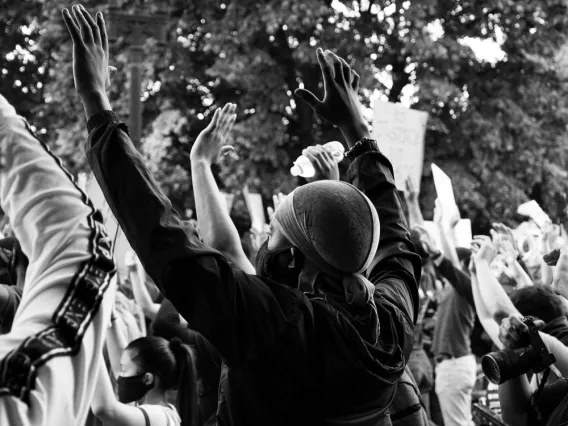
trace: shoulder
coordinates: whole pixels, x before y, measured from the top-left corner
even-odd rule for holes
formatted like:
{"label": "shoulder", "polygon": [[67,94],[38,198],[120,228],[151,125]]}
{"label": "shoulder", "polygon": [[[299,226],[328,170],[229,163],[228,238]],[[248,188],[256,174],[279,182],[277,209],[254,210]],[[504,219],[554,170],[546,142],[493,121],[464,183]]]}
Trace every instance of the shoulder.
{"label": "shoulder", "polygon": [[173,405],[169,404],[168,406],[143,404],[137,407],[143,409],[147,413],[150,420],[150,426],[181,426],[181,419],[176,409]]}

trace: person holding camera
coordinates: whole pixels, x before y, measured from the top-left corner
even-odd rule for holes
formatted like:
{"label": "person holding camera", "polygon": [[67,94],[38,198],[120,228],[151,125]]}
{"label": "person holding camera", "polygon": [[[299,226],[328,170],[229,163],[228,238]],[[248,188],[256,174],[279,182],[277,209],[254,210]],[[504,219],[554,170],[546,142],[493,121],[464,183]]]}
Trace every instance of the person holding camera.
{"label": "person holding camera", "polygon": [[[568,377],[568,348],[554,337],[539,331],[544,325],[543,321],[525,317],[518,313],[512,313],[502,321],[499,331],[499,338],[505,348],[501,351],[486,355],[482,361],[483,370],[489,380],[499,384],[499,394],[503,419],[506,423],[517,426],[531,425],[558,426],[568,423],[568,380],[563,379],[551,384],[546,384],[551,369],[560,377]],[[531,370],[540,377],[537,389],[530,383],[526,374]]]}

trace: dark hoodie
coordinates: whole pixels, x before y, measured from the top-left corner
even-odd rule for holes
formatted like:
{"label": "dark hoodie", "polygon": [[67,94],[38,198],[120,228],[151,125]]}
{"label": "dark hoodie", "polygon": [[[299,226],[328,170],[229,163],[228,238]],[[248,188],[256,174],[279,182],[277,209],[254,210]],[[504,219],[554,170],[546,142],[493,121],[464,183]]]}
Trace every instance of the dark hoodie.
{"label": "dark hoodie", "polygon": [[224,361],[220,387],[217,421],[219,425],[273,426],[306,425],[343,425],[376,426],[392,400],[412,347],[415,321],[418,307],[418,285],[421,263],[410,240],[390,162],[380,152],[366,152],[353,161],[349,171],[350,182],[368,196],[376,207],[381,223],[379,247],[368,278],[376,287],[374,295],[380,327],[378,341],[367,341],[361,336],[369,333],[366,320],[356,309],[338,309],[321,295],[308,295],[265,278],[235,270],[221,254],[200,242],[192,228],[187,228],[153,179],[128,135],[126,126],[108,111],[90,118],[87,156],[92,170],[116,218],[148,274],[194,330],[200,332],[220,353]]}

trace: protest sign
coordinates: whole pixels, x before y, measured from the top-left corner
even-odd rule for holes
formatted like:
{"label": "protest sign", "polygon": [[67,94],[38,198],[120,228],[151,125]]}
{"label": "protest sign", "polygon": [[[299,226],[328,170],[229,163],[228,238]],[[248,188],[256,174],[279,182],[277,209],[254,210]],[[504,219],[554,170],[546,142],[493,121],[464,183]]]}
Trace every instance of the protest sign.
{"label": "protest sign", "polygon": [[410,177],[415,187],[419,190],[421,181],[424,153],[424,139],[428,117],[427,113],[406,108],[401,105],[377,100],[374,105],[373,136],[377,141],[380,149],[391,162],[393,166],[396,185],[399,190],[404,191],[406,178]]}
{"label": "protest sign", "polygon": [[530,218],[542,229],[546,224],[551,224],[552,222],[549,216],[544,212],[540,206],[534,199],[519,206],[517,210],[517,213]]}
{"label": "protest sign", "polygon": [[451,180],[447,174],[442,171],[439,167],[432,163],[431,167],[436,191],[445,215],[449,216],[458,210],[459,211],[456,203]]}
{"label": "protest sign", "polygon": [[244,187],[243,193],[248,211],[251,219],[251,227],[259,233],[263,233],[265,229],[266,222],[264,212],[264,208],[261,195],[257,193],[250,193],[247,186]]}
{"label": "protest sign", "polygon": [[469,248],[471,246],[472,238],[471,219],[461,219],[457,224],[454,229],[454,235],[456,247],[465,247]]}

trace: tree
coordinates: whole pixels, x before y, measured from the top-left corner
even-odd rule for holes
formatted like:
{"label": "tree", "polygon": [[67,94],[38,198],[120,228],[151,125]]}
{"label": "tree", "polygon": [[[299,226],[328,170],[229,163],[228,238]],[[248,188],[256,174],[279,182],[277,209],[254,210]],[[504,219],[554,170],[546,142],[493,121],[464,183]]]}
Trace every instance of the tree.
{"label": "tree", "polygon": [[[166,7],[171,20],[170,39],[164,47],[151,42],[146,45],[147,65],[144,74],[144,105],[145,139],[143,149],[158,180],[180,210],[192,207],[190,168],[186,154],[215,109],[227,102],[237,102],[240,111],[233,138],[240,160],[226,162],[216,171],[220,184],[232,191],[239,191],[245,183],[268,198],[275,191],[289,192],[297,182],[288,172],[292,162],[307,145],[342,139],[338,130],[316,118],[310,108],[294,99],[292,91],[301,84],[317,92],[323,90],[315,53],[317,47],[329,48],[353,63],[361,78],[361,97],[368,108],[374,92],[394,103],[400,101],[405,93],[414,90],[412,107],[430,112],[421,200],[427,217],[431,212],[435,195],[429,165],[433,160],[451,176],[462,214],[473,219],[475,231],[485,231],[493,220],[514,222],[516,205],[530,198],[536,199],[557,221],[565,219],[566,83],[557,58],[565,51],[566,7],[562,1],[495,0],[467,1],[427,0],[422,2],[365,0],[354,1],[308,0],[197,2],[147,0],[143,6],[150,10]],[[60,1],[34,1],[35,9],[22,2],[6,2],[19,24],[8,24],[10,37],[1,48],[19,43],[18,25],[35,28],[25,49],[37,51],[37,61],[20,72],[13,63],[1,82],[12,81],[17,77],[27,88],[42,83],[42,91],[35,94],[45,101],[19,96],[17,87],[9,89],[23,111],[31,111],[37,127],[45,130],[47,140],[75,171],[86,169],[82,148],[86,133],[81,108],[72,86],[70,63],[70,43],[59,14]],[[119,113],[128,116],[128,84],[126,47],[119,41],[113,45],[112,57],[120,72],[113,77],[112,102]],[[467,43],[468,38],[501,40],[504,57],[492,63],[481,61]],[[104,2],[93,0],[84,4],[88,8],[104,8]],[[121,1],[125,10],[133,6],[133,0]]]}

